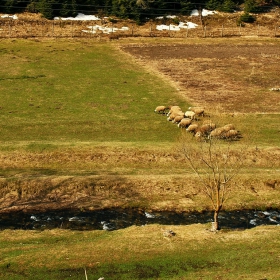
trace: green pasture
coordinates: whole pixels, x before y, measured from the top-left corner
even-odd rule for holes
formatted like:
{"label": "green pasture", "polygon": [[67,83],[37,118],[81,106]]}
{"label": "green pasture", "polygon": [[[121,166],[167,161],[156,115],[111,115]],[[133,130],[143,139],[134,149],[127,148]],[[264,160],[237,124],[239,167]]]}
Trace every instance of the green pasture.
{"label": "green pasture", "polygon": [[[31,143],[42,143],[55,145],[64,144],[77,144],[83,142],[109,142],[147,143],[154,145],[165,142],[174,143],[180,133],[176,126],[167,122],[165,117],[154,114],[154,110],[157,105],[172,104],[177,104],[186,109],[190,104],[180,96],[176,88],[141,67],[116,49],[113,43],[100,43],[94,40],[77,41],[53,40],[48,41],[26,40],[2,40],[0,51],[1,66],[0,71],[0,92],[1,96],[0,107],[0,125],[1,129],[0,140],[3,145],[20,143],[24,145]],[[251,137],[260,144],[269,145],[279,145],[279,115],[245,116],[241,115],[234,119],[242,133]],[[233,122],[232,117],[223,122]],[[206,108],[211,115],[212,108]]]}
{"label": "green pasture", "polygon": [[188,103],[176,94],[176,90],[162,80],[147,72],[124,56],[111,45],[94,41],[50,41],[40,42],[29,40],[2,40],[0,51],[1,66],[0,71],[0,89],[1,95],[0,108],[1,142],[35,141],[56,142],[78,142],[89,141],[150,142],[173,141],[178,131],[174,132],[174,127],[167,124],[164,117],[154,114],[154,110],[157,105],[177,103],[187,109]]}

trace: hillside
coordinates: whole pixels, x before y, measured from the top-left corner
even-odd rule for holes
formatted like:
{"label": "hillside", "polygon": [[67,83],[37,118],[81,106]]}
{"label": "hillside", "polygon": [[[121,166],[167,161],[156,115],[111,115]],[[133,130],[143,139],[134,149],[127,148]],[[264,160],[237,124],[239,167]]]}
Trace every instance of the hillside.
{"label": "hillside", "polygon": [[240,21],[240,17],[244,12],[226,13],[216,13],[204,15],[201,21],[199,16],[187,16],[177,17],[169,16],[150,21],[142,25],[138,25],[134,22],[130,20],[123,20],[115,18],[97,18],[94,20],[67,20],[63,19],[49,20],[45,19],[39,14],[24,13],[15,15],[9,15],[0,14],[0,38],[23,37],[23,38],[36,37],[53,37],[57,38],[62,37],[86,37],[102,39],[117,39],[123,37],[137,37],[141,36],[148,37],[174,37],[178,38],[195,37],[221,37],[244,36],[255,36],[276,37],[280,36],[279,19],[280,9],[276,8],[268,13],[256,14],[252,14],[256,20],[252,23],[247,23]]}

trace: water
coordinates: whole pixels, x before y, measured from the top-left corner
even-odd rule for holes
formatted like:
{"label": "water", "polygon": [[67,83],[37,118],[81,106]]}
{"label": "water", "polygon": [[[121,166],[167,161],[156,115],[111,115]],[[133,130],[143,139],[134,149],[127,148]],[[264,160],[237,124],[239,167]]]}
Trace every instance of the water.
{"label": "water", "polygon": [[[128,227],[133,225],[142,226],[149,224],[180,225],[185,225],[199,223],[208,223],[213,221],[213,212],[205,212],[201,213],[195,212],[184,212],[180,213],[163,211],[164,212],[154,212],[144,211],[140,209],[106,209],[95,211],[72,211],[74,210],[39,213],[22,213],[2,214],[0,217],[0,230],[9,229],[41,230],[57,228],[79,230],[115,230]],[[240,211],[230,211],[228,212],[222,211],[219,216],[221,228],[242,229],[246,229],[261,225],[280,225],[280,210],[269,210],[265,211],[249,210],[244,210]]]}

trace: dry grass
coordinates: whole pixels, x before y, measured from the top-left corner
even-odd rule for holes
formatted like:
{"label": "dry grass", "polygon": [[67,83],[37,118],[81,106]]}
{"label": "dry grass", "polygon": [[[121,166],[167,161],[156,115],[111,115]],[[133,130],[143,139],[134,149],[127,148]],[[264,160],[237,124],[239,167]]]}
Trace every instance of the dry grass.
{"label": "dry grass", "polygon": [[[134,22],[130,20],[115,19],[115,24],[106,19],[95,21],[76,21],[54,20],[46,20],[39,14],[23,13],[18,15],[18,20],[14,21],[4,18],[0,18],[1,26],[1,31],[0,36],[4,38],[38,38],[42,37],[47,38],[86,38],[102,40],[112,40],[126,38],[128,37],[133,38],[143,37],[147,38],[151,37],[156,38],[198,38],[241,37],[245,36],[256,37],[274,37],[279,36],[279,32],[277,28],[279,24],[279,10],[275,9],[276,10],[265,14],[255,14],[256,20],[253,24],[244,24],[240,27],[238,20],[242,12],[237,12],[232,14],[228,13],[221,13],[205,17],[204,20],[205,28],[202,27],[199,17],[187,16],[180,16],[179,21],[190,22],[197,24],[197,28],[191,29],[182,29],[179,31],[172,31],[168,30],[160,31],[156,29],[157,25],[166,24],[164,25],[174,24],[174,20],[166,18],[159,20],[150,21],[142,25],[138,25]],[[90,33],[88,26],[94,26],[97,25],[110,28],[117,28],[128,27],[128,31],[122,31],[111,34],[105,34],[100,31],[96,33]]]}
{"label": "dry grass", "polygon": [[277,74],[280,70],[279,62],[280,56],[278,40],[272,40],[268,42],[261,40],[249,41],[237,39],[231,39],[231,47],[224,41],[218,39],[214,42],[209,40],[182,42],[179,44],[140,44],[136,45],[122,46],[122,49],[137,58],[138,62],[149,67],[153,70],[160,73],[175,84],[185,98],[195,104],[203,106],[212,112],[217,111],[221,113],[279,113],[280,99],[279,92],[268,90],[274,87],[280,87],[280,81]]}
{"label": "dry grass", "polygon": [[[197,224],[188,226],[172,226],[171,229],[177,234],[170,238],[164,237],[163,232],[171,228],[161,225],[148,225],[140,227],[133,226],[128,228],[112,232],[100,231],[81,232],[64,230],[38,231],[16,231],[6,230],[1,232],[0,239],[2,245],[1,252],[1,264],[0,273],[2,280],[20,274],[17,279],[28,279],[26,274],[34,279],[49,277],[53,279],[68,279],[71,274],[71,279],[81,279],[86,267],[89,277],[96,279],[103,277],[111,279],[198,279],[202,278],[211,279],[259,279],[264,276],[270,279],[279,279],[279,270],[275,262],[279,257],[279,246],[278,229],[274,226],[259,227],[243,231],[224,231],[214,234],[207,230],[208,225]],[[226,270],[226,277],[223,276]]]}

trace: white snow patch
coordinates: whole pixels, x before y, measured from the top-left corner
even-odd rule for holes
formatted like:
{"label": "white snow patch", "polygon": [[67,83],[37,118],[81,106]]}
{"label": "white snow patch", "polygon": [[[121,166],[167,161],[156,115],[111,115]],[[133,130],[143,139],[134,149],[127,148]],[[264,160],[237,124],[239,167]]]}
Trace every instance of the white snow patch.
{"label": "white snow patch", "polygon": [[68,17],[64,18],[60,17],[55,17],[54,20],[71,20],[88,21],[96,21],[101,19],[99,18],[94,15],[86,15],[81,13],[77,13],[79,14],[75,17]]}
{"label": "white snow patch", "polygon": [[4,14],[6,15],[2,15],[1,18],[10,18],[16,20],[18,19],[17,15],[12,15]]}
{"label": "white snow patch", "polygon": [[156,28],[158,30],[162,30],[160,31],[164,30],[179,31],[182,29],[189,29],[196,28],[198,25],[194,23],[190,22],[180,22],[179,25],[172,25],[174,24],[166,25],[157,25]]}
{"label": "white snow patch", "polygon": [[[216,14],[214,13],[218,13],[216,11],[212,11],[205,9],[203,9],[202,12],[202,16],[206,16]],[[199,13],[197,9],[193,10],[192,9],[191,16],[199,16]]]}
{"label": "white snow patch", "polygon": [[106,34],[113,33],[119,31],[127,31],[130,29],[127,27],[116,28],[114,27],[109,27],[97,25],[93,26],[87,26],[88,30],[82,30],[82,31],[87,33],[91,33],[95,34],[97,31],[101,31],[101,32]]}
{"label": "white snow patch", "polygon": [[160,16],[155,18],[157,19],[161,19],[166,18],[173,19],[177,17],[178,16],[172,15],[167,15],[166,17]]}

